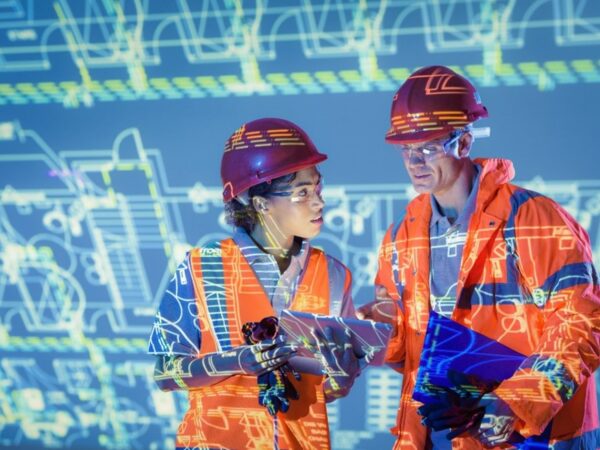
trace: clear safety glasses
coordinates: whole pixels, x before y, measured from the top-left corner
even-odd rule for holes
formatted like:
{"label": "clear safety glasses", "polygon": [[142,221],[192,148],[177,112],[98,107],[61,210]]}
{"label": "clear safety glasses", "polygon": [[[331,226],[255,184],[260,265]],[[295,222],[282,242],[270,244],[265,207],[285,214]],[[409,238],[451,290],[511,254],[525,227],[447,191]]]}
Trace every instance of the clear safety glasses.
{"label": "clear safety glasses", "polygon": [[322,196],[323,180],[321,179],[318,184],[312,185],[300,186],[290,190],[275,191],[268,194],[269,196],[284,197],[288,198],[293,203],[307,203],[317,199],[322,202],[323,200]]}
{"label": "clear safety glasses", "polygon": [[464,132],[465,131],[455,132],[454,134],[445,140],[439,140],[427,142],[423,144],[400,145],[396,146],[400,149],[403,158],[408,161],[414,158],[423,161],[429,162],[434,161],[450,153],[455,153],[458,141]]}

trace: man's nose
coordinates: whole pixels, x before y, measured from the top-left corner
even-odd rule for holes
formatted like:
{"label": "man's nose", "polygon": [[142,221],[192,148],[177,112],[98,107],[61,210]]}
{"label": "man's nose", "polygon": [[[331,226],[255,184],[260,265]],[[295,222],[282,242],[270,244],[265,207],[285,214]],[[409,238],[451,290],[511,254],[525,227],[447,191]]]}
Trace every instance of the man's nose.
{"label": "man's nose", "polygon": [[412,150],[411,150],[409,154],[409,158],[408,159],[409,165],[413,166],[418,165],[423,165],[425,161],[422,153],[418,151]]}

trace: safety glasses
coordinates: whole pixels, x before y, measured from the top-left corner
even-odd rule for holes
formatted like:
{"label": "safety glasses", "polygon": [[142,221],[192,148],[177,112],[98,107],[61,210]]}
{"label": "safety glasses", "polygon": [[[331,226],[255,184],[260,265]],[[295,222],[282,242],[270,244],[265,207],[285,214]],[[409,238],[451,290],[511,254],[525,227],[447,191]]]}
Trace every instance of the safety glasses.
{"label": "safety glasses", "polygon": [[291,190],[285,190],[272,192],[267,195],[271,196],[282,197],[287,197],[293,203],[307,203],[317,199],[323,201],[322,196],[323,182],[322,177],[318,184],[314,185],[299,186]]}
{"label": "safety glasses", "polygon": [[434,161],[450,153],[455,153],[458,142],[464,131],[455,132],[448,138],[444,140],[440,140],[430,141],[423,144],[398,145],[403,158],[408,161],[414,158],[422,161],[429,162]]}

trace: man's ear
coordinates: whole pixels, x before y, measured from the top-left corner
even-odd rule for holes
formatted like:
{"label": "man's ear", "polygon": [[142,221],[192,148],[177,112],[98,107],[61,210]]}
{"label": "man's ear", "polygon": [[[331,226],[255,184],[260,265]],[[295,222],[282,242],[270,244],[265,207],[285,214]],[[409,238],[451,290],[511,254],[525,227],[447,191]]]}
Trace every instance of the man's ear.
{"label": "man's ear", "polygon": [[458,155],[462,158],[468,157],[470,153],[471,148],[473,141],[473,135],[469,132],[464,133],[460,136],[459,141]]}

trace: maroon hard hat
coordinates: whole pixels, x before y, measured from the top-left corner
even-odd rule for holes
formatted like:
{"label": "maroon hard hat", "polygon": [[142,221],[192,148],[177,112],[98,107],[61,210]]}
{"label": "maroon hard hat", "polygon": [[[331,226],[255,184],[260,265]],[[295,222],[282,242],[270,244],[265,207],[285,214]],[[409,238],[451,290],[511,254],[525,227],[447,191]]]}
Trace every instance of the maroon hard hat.
{"label": "maroon hard hat", "polygon": [[391,110],[391,126],[387,133],[385,138],[388,143],[409,144],[437,139],[457,129],[461,129],[478,119],[487,117],[488,113],[486,107],[482,105],[478,93],[472,84],[464,77],[445,66],[429,66],[416,71],[403,83],[393,98]]}
{"label": "maroon hard hat", "polygon": [[297,125],[287,120],[276,118],[263,118],[246,123],[236,130],[226,142],[221,164],[221,175],[223,186],[223,198],[226,203],[253,186],[315,165],[327,159],[326,155],[319,152],[305,132]]}

